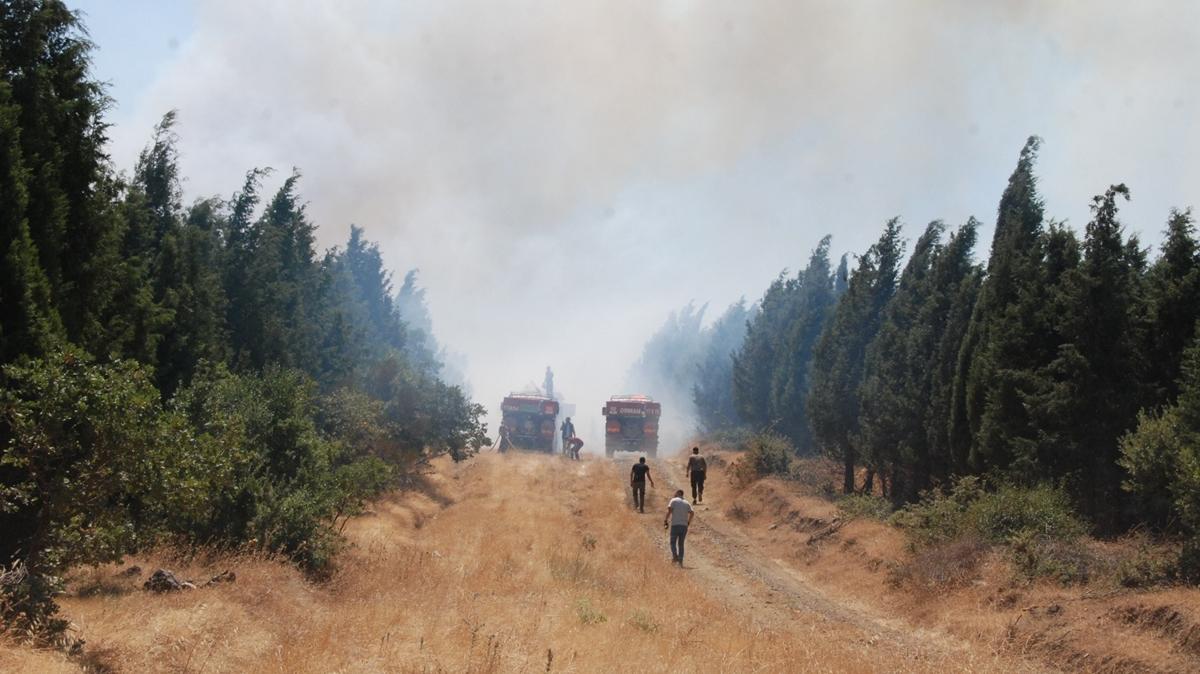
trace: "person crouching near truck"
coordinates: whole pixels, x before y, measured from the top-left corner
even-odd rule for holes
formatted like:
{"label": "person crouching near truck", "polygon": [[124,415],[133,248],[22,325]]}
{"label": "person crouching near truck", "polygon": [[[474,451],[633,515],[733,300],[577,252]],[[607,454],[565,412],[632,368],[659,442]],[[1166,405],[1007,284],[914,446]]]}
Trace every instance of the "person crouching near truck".
{"label": "person crouching near truck", "polygon": [[580,451],[584,444],[583,440],[576,436],[571,438],[567,442],[567,457],[578,461],[580,457]]}
{"label": "person crouching near truck", "polygon": [[653,488],[654,483],[650,473],[650,468],[646,463],[645,457],[641,457],[638,462],[631,468],[630,480],[634,501],[634,506],[641,513],[645,513],[644,508],[646,485],[647,479]]}

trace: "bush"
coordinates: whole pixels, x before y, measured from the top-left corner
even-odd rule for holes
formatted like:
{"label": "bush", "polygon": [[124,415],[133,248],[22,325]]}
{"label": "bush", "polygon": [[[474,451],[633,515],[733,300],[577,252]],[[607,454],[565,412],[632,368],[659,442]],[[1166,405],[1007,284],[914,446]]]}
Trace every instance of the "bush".
{"label": "bush", "polygon": [[1079,584],[1085,583],[1092,578],[1098,567],[1097,559],[1086,549],[1073,540],[1062,540],[1037,535],[1033,530],[1022,530],[1011,537],[1008,541],[1012,561],[1019,575],[1025,578],[1050,578],[1064,585]]}
{"label": "bush", "polygon": [[1182,558],[1179,553],[1172,554],[1165,548],[1142,541],[1132,555],[1119,561],[1115,570],[1115,581],[1124,588],[1145,588],[1172,582],[1180,576]]}
{"label": "bush", "polygon": [[759,433],[752,436],[745,446],[745,451],[733,466],[733,473],[736,481],[743,485],[765,476],[774,475],[788,475],[795,451],[789,441],[781,435],[773,433]]}
{"label": "bush", "polygon": [[890,502],[883,498],[867,494],[851,494],[837,497],[837,505],[842,514],[847,517],[861,517],[879,520],[887,520],[893,512]]}
{"label": "bush", "polygon": [[1028,487],[1004,485],[990,492],[979,478],[967,477],[956,483],[948,493],[939,491],[924,494],[921,500],[893,514],[892,522],[905,530],[917,551],[972,539],[987,544],[1008,546],[1019,574],[1027,577],[1051,577],[1065,583],[1086,581],[1094,572],[1094,559],[1074,543],[1087,529],[1071,508],[1066,493],[1047,485]]}
{"label": "bush", "polygon": [[748,447],[755,434],[752,430],[743,426],[732,426],[734,427],[723,428],[707,436],[708,442],[723,447],[739,450],[743,450]]}
{"label": "bush", "polygon": [[70,565],[111,563],[154,540],[168,514],[194,506],[196,479],[186,455],[194,439],[181,419],[164,411],[148,369],[128,361],[99,365],[77,351],[62,351],[42,360],[4,367],[0,389],[0,491],[0,561],[20,560],[22,580],[6,584],[2,610],[18,623],[56,630],[63,625],[53,619],[57,579]]}
{"label": "bush", "polygon": [[893,569],[888,580],[894,587],[906,583],[927,591],[935,591],[964,586],[976,578],[979,565],[989,549],[988,545],[976,538],[964,537],[953,541],[926,547],[916,552],[910,561]]}
{"label": "bush", "polygon": [[[252,540],[264,549],[287,554],[307,571],[320,577],[328,573],[341,542],[336,530],[337,520],[359,512],[365,499],[377,494],[388,485],[392,469],[372,453],[374,439],[381,436],[369,407],[359,416],[351,415],[343,397],[334,398],[338,405],[317,399],[315,382],[300,371],[270,368],[260,376],[235,375],[222,367],[206,369],[172,403],[202,431],[200,446],[212,448],[206,455],[208,482],[201,491],[207,496],[206,506],[176,528],[195,540],[234,546]],[[326,402],[322,417],[326,433],[317,427],[319,403]]]}
{"label": "bush", "polygon": [[1085,526],[1071,508],[1066,493],[1049,486],[1021,487],[1005,484],[993,491],[986,490],[982,481],[974,476],[958,480],[949,493],[937,491],[924,494],[921,500],[898,511],[892,518],[893,523],[905,529],[919,546],[949,541],[967,535],[974,536],[985,542],[1002,544],[1024,535],[1063,541],[1073,540],[1085,532]]}

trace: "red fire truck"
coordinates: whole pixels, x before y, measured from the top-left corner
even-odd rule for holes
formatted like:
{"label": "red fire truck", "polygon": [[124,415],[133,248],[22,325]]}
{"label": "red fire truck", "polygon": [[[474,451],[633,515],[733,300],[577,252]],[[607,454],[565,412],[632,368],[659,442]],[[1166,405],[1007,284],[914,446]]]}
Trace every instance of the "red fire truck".
{"label": "red fire truck", "polygon": [[618,451],[623,451],[644,453],[650,457],[655,457],[657,452],[659,423],[661,415],[661,404],[644,395],[621,395],[611,397],[601,412],[606,417],[605,450],[607,456],[611,457]]}
{"label": "red fire truck", "polygon": [[557,418],[559,411],[559,403],[551,398],[537,394],[521,394],[513,393],[503,399],[501,407],[503,425],[507,427],[510,441],[516,448],[548,452],[553,452]]}

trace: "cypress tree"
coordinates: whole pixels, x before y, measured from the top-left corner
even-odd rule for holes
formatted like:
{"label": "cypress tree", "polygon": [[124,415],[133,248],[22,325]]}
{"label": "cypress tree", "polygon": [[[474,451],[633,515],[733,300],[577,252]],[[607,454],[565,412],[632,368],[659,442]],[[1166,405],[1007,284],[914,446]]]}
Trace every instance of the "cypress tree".
{"label": "cypress tree", "polygon": [[952,474],[964,474],[969,470],[966,451],[970,439],[954,437],[952,420],[963,411],[954,409],[955,402],[964,400],[962,395],[956,393],[958,356],[963,347],[968,325],[982,284],[983,272],[971,259],[977,237],[979,222],[971,217],[958,231],[952,233],[935,267],[936,286],[941,289],[948,304],[942,329],[930,366],[931,389],[925,429],[929,449],[928,472],[914,480],[913,489],[917,493],[935,480],[945,482]]}
{"label": "cypress tree", "polygon": [[774,421],[770,415],[771,388],[772,376],[776,366],[779,335],[782,331],[782,320],[795,280],[787,278],[784,271],[770,285],[759,302],[758,310],[748,322],[744,340],[733,360],[733,399],[739,418],[745,423],[758,429],[763,429],[773,425]]}
{"label": "cypress tree", "polygon": [[929,363],[937,336],[936,313],[932,272],[940,247],[943,223],[931,222],[916,243],[913,253],[905,267],[894,295],[885,307],[878,332],[866,348],[862,384],[859,393],[859,430],[853,442],[861,447],[862,459],[884,477],[885,493],[891,483],[891,495],[899,502],[908,497],[908,486],[914,482],[914,466],[920,460],[927,461],[928,452],[925,446],[924,416],[929,396]]}
{"label": "cypress tree", "polygon": [[804,453],[813,451],[807,408],[810,389],[810,369],[813,351],[836,300],[829,256],[831,237],[826,235],[811,254],[808,265],[798,276],[781,330],[778,353],[779,362],[775,366],[773,391],[770,400],[770,417],[779,420],[779,431],[790,438],[794,446]]}
{"label": "cypress tree", "polygon": [[696,382],[693,388],[693,403],[696,410],[698,429],[701,433],[710,434],[735,428],[740,424],[734,400],[733,364],[735,356],[745,337],[747,323],[752,317],[752,311],[743,298],[729,306],[706,332],[707,345],[697,366]]}
{"label": "cypress tree", "polygon": [[46,354],[62,337],[62,326],[51,295],[50,286],[41,267],[26,215],[28,202],[27,181],[28,175],[23,166],[17,121],[20,110],[10,103],[10,88],[6,82],[0,81],[0,320],[0,364],[10,362],[21,356],[40,356]]}
{"label": "cypress tree", "polygon": [[863,365],[867,347],[878,332],[883,311],[895,290],[903,249],[898,218],[888,222],[879,240],[860,257],[858,267],[850,277],[846,291],[840,298],[831,318],[825,325],[814,352],[812,371],[812,388],[809,399],[809,414],[814,438],[822,450],[843,463],[843,490],[849,494],[855,489],[855,468],[860,463],[861,449],[857,441],[859,430],[859,390],[863,376]]}
{"label": "cypress tree", "polygon": [[1200,317],[1200,248],[1197,244],[1191,209],[1183,211],[1173,210],[1167,223],[1161,255],[1152,267],[1147,278],[1147,308],[1150,325],[1146,347],[1149,369],[1147,376],[1151,404],[1159,405],[1174,401],[1179,392],[1178,380],[1184,350],[1194,339],[1196,318]]}
{"label": "cypress tree", "polygon": [[1001,198],[987,271],[959,356],[951,432],[953,439],[970,438],[969,461],[975,471],[991,466],[1005,467],[1013,462],[1013,447],[1036,438],[1022,400],[1033,384],[1032,373],[1056,356],[1058,343],[1043,311],[1050,300],[1043,276],[1043,204],[1037,192],[1033,171],[1040,139],[1031,136],[1022,150],[1018,163]]}
{"label": "cypress tree", "polygon": [[119,259],[119,220],[107,215],[116,188],[106,170],[106,125],[100,117],[109,104],[101,84],[90,76],[90,44],[76,14],[58,0],[13,0],[0,4],[0,75],[8,85],[12,103],[16,106],[22,162],[27,173],[25,218],[43,271],[68,337],[76,341],[96,341],[103,330],[103,314],[112,298],[114,264]]}
{"label": "cypress tree", "polygon": [[1141,348],[1145,336],[1139,314],[1143,300],[1140,281],[1144,260],[1136,243],[1128,245],[1117,217],[1117,198],[1129,199],[1129,190],[1118,184],[1093,200],[1093,218],[1087,225],[1082,262],[1063,276],[1059,292],[1056,326],[1063,342],[1056,357],[1039,373],[1039,387],[1025,398],[1037,435],[1036,454],[1027,461],[1052,475],[1069,478],[1087,513],[1096,517],[1101,526],[1110,529],[1119,521],[1118,439],[1133,427],[1142,400],[1145,363]]}

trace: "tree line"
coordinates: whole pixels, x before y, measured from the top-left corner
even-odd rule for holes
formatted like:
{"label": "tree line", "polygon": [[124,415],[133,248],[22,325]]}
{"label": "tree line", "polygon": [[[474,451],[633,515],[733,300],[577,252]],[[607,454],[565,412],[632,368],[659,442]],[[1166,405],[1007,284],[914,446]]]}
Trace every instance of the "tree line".
{"label": "tree line", "polygon": [[58,577],[71,564],[108,562],[159,540],[221,546],[251,545],[288,555],[314,573],[326,573],[338,546],[337,523],[397,476],[397,468],[442,451],[461,458],[486,443],[483,409],[443,379],[422,290],[411,272],[397,291],[377,247],[355,226],[345,246],[319,253],[294,171],[272,195],[262,191],[269,170],[251,169],[232,196],[183,203],[174,112],[165,115],[129,176],[116,171],[106,155],[105,87],[90,74],[91,45],[77,15],[57,0],[16,0],[0,4],[0,384],[0,560],[18,580],[0,587],[0,608],[6,621],[51,622]]}
{"label": "tree line", "polygon": [[[753,308],[737,305],[746,323],[702,358],[683,336],[670,340],[672,320],[656,336],[654,351],[687,361],[670,366],[692,389],[699,430],[710,435],[741,428],[784,435],[800,454],[825,454],[842,463],[844,493],[880,491],[898,507],[966,476],[981,476],[999,485],[1049,485],[1063,490],[1099,533],[1112,533],[1140,524],[1191,536],[1200,526],[1200,348],[1195,327],[1200,316],[1200,250],[1190,210],[1171,210],[1157,259],[1120,224],[1119,207],[1131,194],[1124,184],[1113,185],[1092,200],[1091,218],[1080,234],[1045,216],[1035,171],[1040,139],[1027,141],[1000,200],[989,256],[983,265],[973,259],[980,223],[973,218],[954,229],[937,220],[921,229],[909,253],[900,220],[889,220],[868,250],[833,263],[830,237],[822,238],[799,273],[780,273]],[[698,319],[686,336],[730,327],[704,327]]]}

